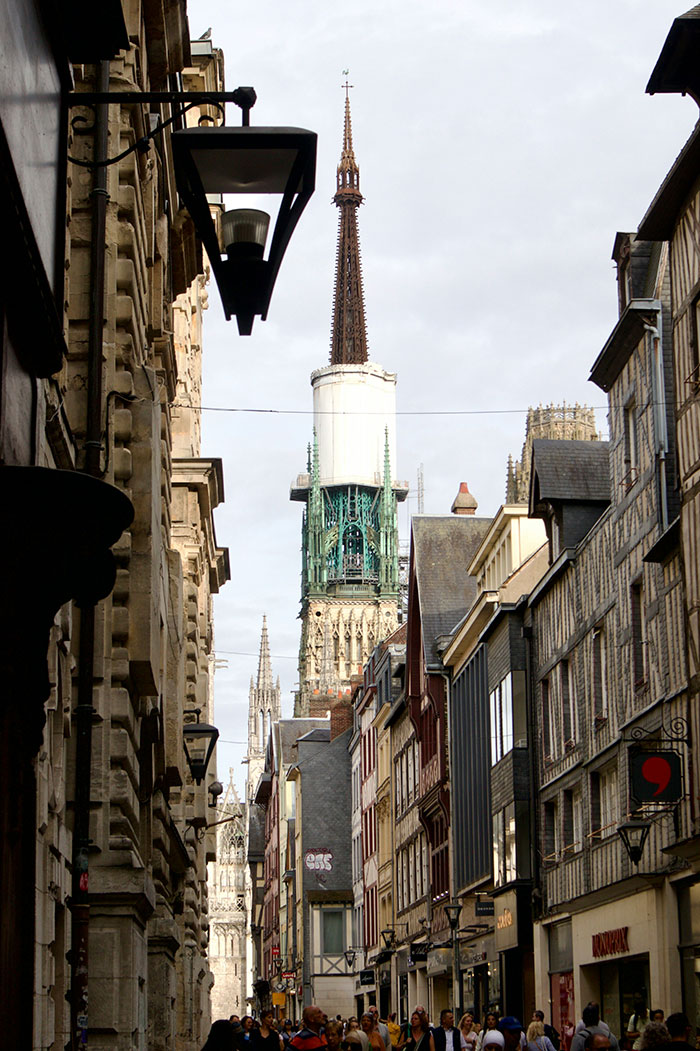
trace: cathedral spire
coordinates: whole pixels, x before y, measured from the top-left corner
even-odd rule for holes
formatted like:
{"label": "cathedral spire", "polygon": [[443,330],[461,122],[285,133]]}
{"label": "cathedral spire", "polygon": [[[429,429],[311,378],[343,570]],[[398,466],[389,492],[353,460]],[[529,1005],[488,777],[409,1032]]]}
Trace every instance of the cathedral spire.
{"label": "cathedral spire", "polygon": [[359,167],[354,155],[349,97],[349,85],[346,81],[345,88],[346,92],[343,143],[340,162],[337,169],[337,187],[334,201],[339,209],[339,223],[334,294],[330,360],[332,365],[364,363],[368,360],[368,352],[357,215],[357,210],[363,201],[359,183]]}
{"label": "cathedral spire", "polygon": [[258,691],[271,689],[273,684],[271,666],[271,662],[268,633],[267,628],[266,615],[263,615],[263,622],[261,636],[258,668],[257,685]]}

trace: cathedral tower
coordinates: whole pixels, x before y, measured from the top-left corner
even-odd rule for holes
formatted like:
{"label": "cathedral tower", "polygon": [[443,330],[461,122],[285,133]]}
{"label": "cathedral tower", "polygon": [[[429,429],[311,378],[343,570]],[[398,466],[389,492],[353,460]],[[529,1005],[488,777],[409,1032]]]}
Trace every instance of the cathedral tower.
{"label": "cathedral tower", "polygon": [[264,766],[265,753],[271,725],[281,719],[281,691],[279,677],[273,682],[266,616],[263,616],[258,665],[257,684],[251,675],[249,694],[248,751],[246,759],[248,767],[246,799],[249,800]]}
{"label": "cathedral tower", "polygon": [[398,627],[399,591],[397,501],[406,499],[408,485],[395,481],[396,418],[396,375],[369,361],[357,215],[362,200],[359,171],[353,148],[349,98],[346,84],[343,142],[334,201],[340,211],[331,338],[330,365],[312,372],[314,432],[308,451],[307,473],[300,475],[291,490],[291,499],[305,503],[302,530],[302,625],[295,716],[323,715],[336,695],[349,691],[351,677],[360,673],[374,646]]}

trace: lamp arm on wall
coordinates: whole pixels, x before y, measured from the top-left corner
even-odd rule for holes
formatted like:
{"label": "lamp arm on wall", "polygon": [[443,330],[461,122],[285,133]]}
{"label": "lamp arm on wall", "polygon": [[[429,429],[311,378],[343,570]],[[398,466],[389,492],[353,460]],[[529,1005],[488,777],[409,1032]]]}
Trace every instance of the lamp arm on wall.
{"label": "lamp arm on wall", "polygon": [[[158,123],[153,129],[119,154],[113,157],[102,160],[83,160],[67,155],[68,161],[76,165],[90,169],[104,168],[117,163],[136,151],[145,154],[150,148],[150,141],[165,128],[181,118],[188,111],[205,103],[199,101],[192,101],[170,117]],[[206,103],[215,107],[223,118],[225,118],[225,110],[223,104],[208,98]],[[71,123],[74,128],[80,123],[86,121],[82,116],[76,116]],[[200,126],[212,119],[207,116],[201,116],[199,122]]]}

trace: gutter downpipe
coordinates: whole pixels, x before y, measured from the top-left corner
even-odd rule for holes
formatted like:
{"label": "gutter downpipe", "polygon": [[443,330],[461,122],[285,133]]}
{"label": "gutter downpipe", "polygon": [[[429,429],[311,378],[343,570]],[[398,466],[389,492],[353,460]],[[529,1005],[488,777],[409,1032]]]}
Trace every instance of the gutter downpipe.
{"label": "gutter downpipe", "polygon": [[[77,706],[75,712],[76,736],[71,910],[72,918],[71,929],[70,1046],[75,1051],[88,1045],[88,1007],[89,871],[92,743],[95,642],[95,604],[80,609],[80,639]],[[94,477],[102,477],[103,348],[107,202],[107,168],[103,166],[93,169],[90,286],[88,330],[87,401],[84,472]],[[102,161],[107,157],[108,139],[108,103],[95,106],[93,158]],[[96,67],[97,90],[104,93],[109,90],[110,62],[104,59]]]}

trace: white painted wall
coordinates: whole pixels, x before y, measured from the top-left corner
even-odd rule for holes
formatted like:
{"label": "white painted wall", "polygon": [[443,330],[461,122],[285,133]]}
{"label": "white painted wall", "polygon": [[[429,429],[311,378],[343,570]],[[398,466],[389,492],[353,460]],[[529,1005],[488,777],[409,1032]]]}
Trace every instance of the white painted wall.
{"label": "white painted wall", "polygon": [[311,377],[313,391],[314,423],[319,444],[320,482],[322,486],[349,483],[380,485],[383,480],[385,436],[388,427],[392,480],[396,479],[396,374],[387,372],[379,365],[369,362],[364,364],[330,366],[314,371]]}

